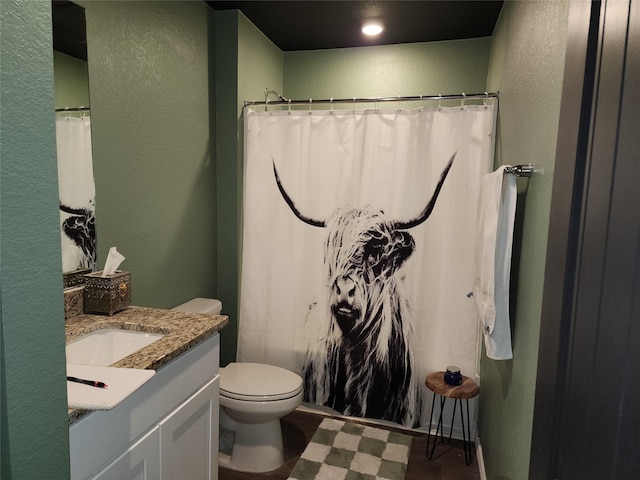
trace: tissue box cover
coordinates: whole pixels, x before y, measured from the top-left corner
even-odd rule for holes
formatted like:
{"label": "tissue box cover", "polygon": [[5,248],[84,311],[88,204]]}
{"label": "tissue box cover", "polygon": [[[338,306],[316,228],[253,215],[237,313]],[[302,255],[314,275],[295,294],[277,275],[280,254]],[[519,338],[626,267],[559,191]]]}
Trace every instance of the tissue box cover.
{"label": "tissue box cover", "polygon": [[68,272],[63,273],[63,288],[70,288],[83,285],[84,283],[84,275],[91,273],[91,268],[83,268]]}
{"label": "tissue box cover", "polygon": [[87,313],[95,313],[99,314],[112,315],[129,307],[131,303],[131,277],[130,272],[117,270],[114,274],[102,277],[102,271],[95,272],[84,276],[85,281],[84,288],[84,311]]}

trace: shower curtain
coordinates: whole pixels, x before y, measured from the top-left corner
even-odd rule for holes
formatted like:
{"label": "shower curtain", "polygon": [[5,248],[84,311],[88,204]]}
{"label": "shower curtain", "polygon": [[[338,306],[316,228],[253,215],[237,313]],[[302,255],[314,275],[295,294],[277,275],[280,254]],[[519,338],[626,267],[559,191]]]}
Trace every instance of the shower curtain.
{"label": "shower curtain", "polygon": [[423,384],[427,374],[457,364],[464,374],[472,377],[476,374],[477,326],[473,300],[468,297],[472,287],[476,204],[482,178],[493,166],[494,105],[470,105],[442,108],[288,111],[245,111],[245,160],[243,242],[238,361],[271,363],[297,372],[304,378],[305,400],[347,415],[385,420],[412,427],[428,424],[430,401]]}
{"label": "shower curtain", "polygon": [[62,256],[63,272],[69,272],[83,268],[94,268],[96,260],[95,207],[95,188],[92,163],[91,130],[90,116],[79,117],[61,116],[56,117],[56,133],[59,189]]}

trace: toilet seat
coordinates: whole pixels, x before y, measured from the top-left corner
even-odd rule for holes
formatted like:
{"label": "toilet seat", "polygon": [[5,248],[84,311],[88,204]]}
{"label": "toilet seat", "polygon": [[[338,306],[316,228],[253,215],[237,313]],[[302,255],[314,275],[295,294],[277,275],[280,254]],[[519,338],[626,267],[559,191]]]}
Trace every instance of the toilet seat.
{"label": "toilet seat", "polygon": [[225,367],[220,369],[220,395],[232,399],[251,402],[259,402],[283,400],[294,397],[302,391],[302,380],[300,376],[283,368],[271,365],[240,362],[242,363],[231,363]]}

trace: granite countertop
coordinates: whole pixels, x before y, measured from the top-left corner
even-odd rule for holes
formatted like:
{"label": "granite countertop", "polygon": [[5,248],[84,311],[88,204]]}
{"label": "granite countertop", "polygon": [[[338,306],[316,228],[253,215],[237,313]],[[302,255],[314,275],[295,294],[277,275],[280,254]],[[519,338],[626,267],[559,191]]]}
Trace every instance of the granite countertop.
{"label": "granite countertop", "polygon": [[[67,319],[65,330],[67,343],[99,329],[120,329],[164,334],[164,337],[111,365],[114,367],[156,370],[216,333],[228,323],[228,317],[223,315],[215,315],[192,313],[170,310],[133,306],[123,311],[110,316],[83,314]],[[80,409],[69,409],[69,425],[90,411]]]}

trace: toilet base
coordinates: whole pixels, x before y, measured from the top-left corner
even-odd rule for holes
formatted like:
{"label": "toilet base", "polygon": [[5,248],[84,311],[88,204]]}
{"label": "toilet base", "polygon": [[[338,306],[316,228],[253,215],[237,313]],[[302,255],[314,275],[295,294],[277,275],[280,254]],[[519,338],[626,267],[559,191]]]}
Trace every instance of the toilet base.
{"label": "toilet base", "polygon": [[237,424],[232,451],[230,455],[219,451],[219,466],[225,468],[238,471],[258,473],[276,470],[284,463],[284,453],[280,420],[278,419],[270,422],[259,424]]}

